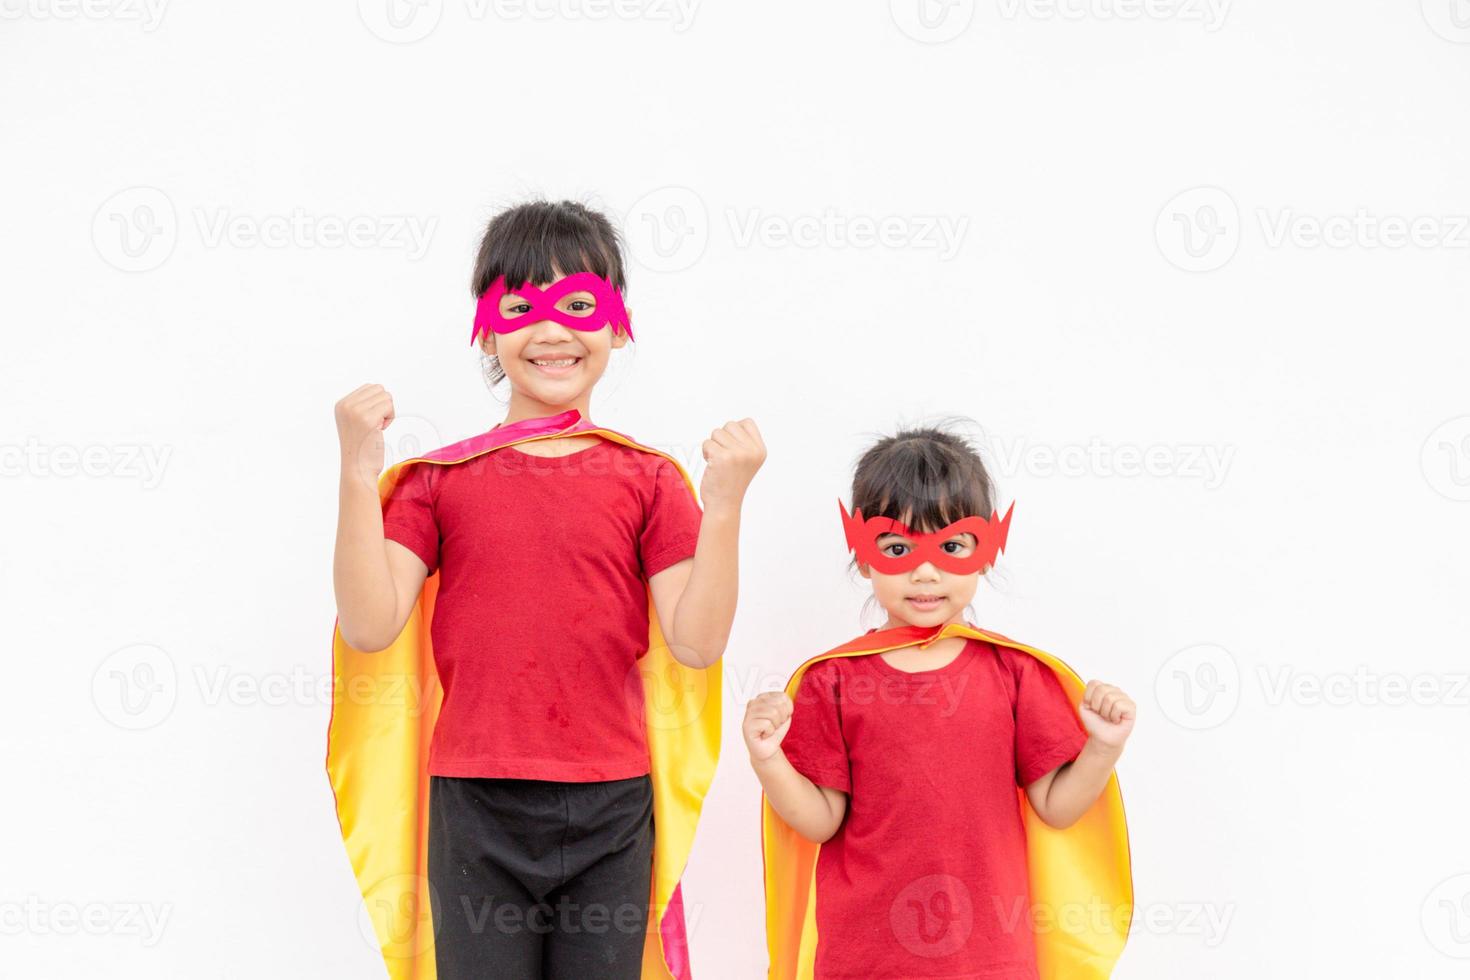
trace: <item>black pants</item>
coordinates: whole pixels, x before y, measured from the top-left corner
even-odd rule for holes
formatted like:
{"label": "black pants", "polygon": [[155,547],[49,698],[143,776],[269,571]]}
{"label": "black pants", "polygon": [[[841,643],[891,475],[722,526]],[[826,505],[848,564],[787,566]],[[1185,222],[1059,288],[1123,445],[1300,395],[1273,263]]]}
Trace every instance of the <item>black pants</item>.
{"label": "black pants", "polygon": [[651,776],[645,775],[620,780],[578,783],[520,779],[431,777],[427,861],[438,980],[638,980],[647,929],[654,827]]}

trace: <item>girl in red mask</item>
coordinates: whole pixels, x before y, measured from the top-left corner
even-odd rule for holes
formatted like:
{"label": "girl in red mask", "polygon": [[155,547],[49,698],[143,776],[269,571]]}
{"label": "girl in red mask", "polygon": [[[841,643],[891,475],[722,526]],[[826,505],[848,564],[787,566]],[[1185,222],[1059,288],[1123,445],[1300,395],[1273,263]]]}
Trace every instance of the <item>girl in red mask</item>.
{"label": "girl in red mask", "polygon": [[749,702],[743,726],[749,757],[764,790],[762,834],[771,979],[994,978],[1001,980],[1103,980],[1126,938],[1132,903],[1126,832],[1114,766],[1134,725],[1135,703],[1114,685],[1082,681],[1055,657],[970,624],[965,615],[979,582],[1007,541],[1012,510],[1000,516],[992,483],[978,455],[963,439],[937,428],[906,430],[871,447],[858,464],[844,527],[858,569],[888,617],[883,626],[802,664],[783,691],[763,694]]}

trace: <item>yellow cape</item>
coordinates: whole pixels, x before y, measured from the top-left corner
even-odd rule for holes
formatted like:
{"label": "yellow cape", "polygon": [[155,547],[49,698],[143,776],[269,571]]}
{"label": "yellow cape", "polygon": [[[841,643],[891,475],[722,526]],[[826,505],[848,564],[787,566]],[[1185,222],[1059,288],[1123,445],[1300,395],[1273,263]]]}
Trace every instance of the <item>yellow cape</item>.
{"label": "yellow cape", "polygon": [[[425,582],[416,606],[397,639],[383,651],[365,653],[348,646],[334,622],[333,637],[334,684],[326,763],[344,842],[391,980],[435,980],[432,919],[426,870],[428,810],[428,750],[442,698],[432,654],[430,626],[438,582],[437,570]],[[721,713],[720,668],[692,669],[676,661],[664,641],[649,593],[649,649],[640,659],[654,796],[655,835],[648,934],[643,957],[642,980],[690,980],[690,967],[679,884],[718,757]],[[379,498],[384,501],[409,463],[452,465],[509,445],[543,439],[590,434],[670,460],[697,499],[692,480],[676,459],[613,431],[592,425],[573,410],[556,416],[513,423],[388,468],[379,479]]]}
{"label": "yellow cape", "polygon": [[[1130,852],[1120,788],[1114,773],[1098,800],[1082,818],[1063,831],[1049,826],[1038,817],[1022,789],[1017,789],[1027,839],[1031,901],[1035,914],[1038,969],[1041,980],[1106,980],[1125,943],[1132,917],[1133,899]],[[780,818],[762,794],[762,842],[770,980],[812,980],[817,937],[815,868],[820,845],[807,841]],[[1086,683],[1069,667],[1049,653],[967,625],[951,624],[940,629],[908,627],[872,632],[800,664],[784,690],[793,700],[806,669],[830,657],[875,654],[912,645],[925,646],[946,636],[967,636],[1028,653],[1052,668],[1074,705],[1079,704]]]}

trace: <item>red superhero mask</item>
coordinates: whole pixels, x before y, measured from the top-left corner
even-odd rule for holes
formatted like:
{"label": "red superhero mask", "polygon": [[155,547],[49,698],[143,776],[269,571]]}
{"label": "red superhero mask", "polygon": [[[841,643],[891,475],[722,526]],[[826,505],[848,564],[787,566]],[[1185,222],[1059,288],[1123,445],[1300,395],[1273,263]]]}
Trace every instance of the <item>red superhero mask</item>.
{"label": "red superhero mask", "polygon": [[[578,272],[554,281],[543,290],[528,282],[513,290],[507,289],[503,275],[497,278],[481,296],[477,305],[472,343],[489,331],[506,334],[544,320],[551,320],[572,329],[591,332],[610,325],[616,334],[620,329],[632,340],[629,318],[621,294],[609,281],[590,272]],[[590,292],[594,298],[594,309],[581,315],[557,309],[557,303],[568,294],[580,291]],[[500,313],[500,301],[506,294],[513,294],[524,299],[531,308],[526,312],[507,317]]]}
{"label": "red superhero mask", "polygon": [[[1005,546],[1014,503],[999,520],[994,513],[988,520],[977,516],[967,516],[935,532],[926,534],[916,532],[894,519],[883,517],[863,519],[861,509],[851,515],[839,499],[847,545],[860,561],[882,574],[895,574],[909,571],[928,561],[951,574],[969,574],[981,571],[992,563]],[[875,543],[884,534],[899,534],[912,546],[907,553],[896,557],[885,554]],[[961,533],[971,533],[977,541],[969,555],[961,557],[944,550],[942,544]]]}

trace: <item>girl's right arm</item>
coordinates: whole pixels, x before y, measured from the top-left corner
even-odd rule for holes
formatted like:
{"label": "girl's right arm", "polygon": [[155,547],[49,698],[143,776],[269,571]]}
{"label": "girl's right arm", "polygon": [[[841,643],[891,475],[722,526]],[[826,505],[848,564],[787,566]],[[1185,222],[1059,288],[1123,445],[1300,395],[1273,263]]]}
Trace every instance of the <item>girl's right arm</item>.
{"label": "girl's right arm", "polygon": [[783,820],[803,837],[815,843],[823,843],[835,834],[845,816],[847,795],[839,789],[817,785],[793,767],[779,745],[789,729],[794,704],[783,691],[762,693],[748,703],[743,730],[752,765],[772,807]]}
{"label": "girl's right arm", "polygon": [[383,431],[394,418],[392,398],[381,385],[365,384],[336,403],[335,414],[341,448],[338,525],[334,558],[334,585],[340,634],[352,648],[369,653],[388,647],[400,633],[427,576],[427,567],[409,548],[385,538],[377,481],[384,462]]}

